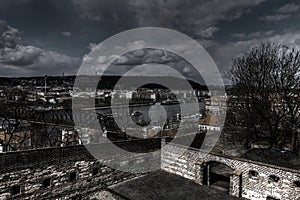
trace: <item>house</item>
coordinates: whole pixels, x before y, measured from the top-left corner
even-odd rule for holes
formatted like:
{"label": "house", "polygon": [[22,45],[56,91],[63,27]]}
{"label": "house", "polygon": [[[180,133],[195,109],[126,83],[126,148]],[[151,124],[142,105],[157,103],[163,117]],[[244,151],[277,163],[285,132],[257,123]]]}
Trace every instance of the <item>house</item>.
{"label": "house", "polygon": [[221,124],[220,117],[217,115],[207,115],[206,117],[200,120],[199,130],[205,130],[216,131],[220,131],[221,129]]}
{"label": "house", "polygon": [[5,131],[3,130],[1,131],[0,132],[0,152],[15,151],[30,149],[31,147],[31,132],[26,130],[16,130],[14,133],[10,134],[5,133]]}

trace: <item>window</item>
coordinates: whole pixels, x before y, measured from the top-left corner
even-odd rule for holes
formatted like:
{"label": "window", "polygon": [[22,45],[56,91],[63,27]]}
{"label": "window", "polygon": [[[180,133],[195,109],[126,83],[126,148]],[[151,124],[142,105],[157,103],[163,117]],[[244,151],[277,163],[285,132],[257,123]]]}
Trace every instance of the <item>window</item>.
{"label": "window", "polygon": [[43,187],[46,188],[51,186],[51,178],[47,178],[43,180]]}
{"label": "window", "polygon": [[69,181],[75,181],[77,177],[77,176],[76,172],[71,172],[69,175]]}
{"label": "window", "polygon": [[4,175],[3,178],[3,180],[7,180],[11,177],[8,175]]}
{"label": "window", "polygon": [[72,196],[72,200],[81,200],[82,198],[82,196],[81,195],[77,195],[73,197]]}
{"label": "window", "polygon": [[280,178],[274,175],[270,175],[272,176],[269,176],[269,181],[272,182],[278,182]]}
{"label": "window", "polygon": [[15,195],[20,194],[21,190],[19,185],[14,185],[16,186],[12,186],[11,193],[13,195]]}
{"label": "window", "polygon": [[97,167],[93,169],[92,174],[93,175],[97,175],[99,172],[99,168]]}
{"label": "window", "polygon": [[258,177],[258,172],[253,170],[250,170],[249,173],[249,177],[252,177],[250,178],[254,177]]}
{"label": "window", "polygon": [[267,196],[266,200],[281,200],[273,197]]}
{"label": "window", "polygon": [[300,181],[294,181],[294,185],[297,187],[300,187]]}

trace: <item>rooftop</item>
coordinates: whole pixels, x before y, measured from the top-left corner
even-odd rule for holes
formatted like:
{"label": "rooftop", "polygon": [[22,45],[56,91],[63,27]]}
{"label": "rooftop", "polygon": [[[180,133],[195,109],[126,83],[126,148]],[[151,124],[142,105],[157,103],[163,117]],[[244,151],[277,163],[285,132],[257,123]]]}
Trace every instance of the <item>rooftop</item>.
{"label": "rooftop", "polygon": [[215,115],[207,115],[205,118],[200,120],[200,124],[202,125],[213,126],[218,126],[220,125],[220,121],[219,116]]}

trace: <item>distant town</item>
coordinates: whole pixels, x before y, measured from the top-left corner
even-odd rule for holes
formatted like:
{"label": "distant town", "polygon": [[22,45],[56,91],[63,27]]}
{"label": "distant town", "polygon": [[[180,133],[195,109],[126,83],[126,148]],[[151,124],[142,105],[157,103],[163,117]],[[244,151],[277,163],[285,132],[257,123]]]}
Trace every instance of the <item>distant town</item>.
{"label": "distant town", "polygon": [[[208,91],[206,86],[202,86],[193,82],[195,89],[194,91],[187,91],[180,89],[170,92],[170,90],[161,86],[153,85],[148,85],[135,91],[114,91],[112,87],[104,88],[101,86],[95,91],[86,92],[72,87],[74,83],[74,77],[66,76],[53,77],[43,76],[45,77],[0,79],[0,94],[2,106],[1,115],[1,152],[16,151],[28,149],[74,145],[89,144],[102,142],[106,139],[117,140],[122,140],[138,138],[173,137],[176,135],[176,131],[180,123],[188,130],[190,122],[195,122],[199,123],[198,132],[204,132],[208,130],[213,131],[221,131],[221,125],[218,121],[218,116],[220,112],[225,112],[220,107],[220,99],[224,104],[224,110],[226,107],[227,96],[220,97],[216,100],[210,99],[211,92]],[[150,124],[148,113],[149,107],[153,105],[163,105],[167,110],[167,121],[163,124],[153,122],[152,127],[144,130],[145,132],[137,134],[136,137],[127,135],[115,122],[110,108],[111,100],[116,97],[130,100],[131,116],[135,123],[141,126],[146,126]],[[74,127],[73,117],[80,117],[84,119],[88,119],[88,114],[90,108],[80,108],[82,112],[82,116],[72,116],[72,98],[86,98],[88,97],[95,98],[95,107],[97,111],[97,116],[103,132],[102,134],[98,133],[90,128],[87,121],[87,127],[81,127],[81,131]],[[181,116],[179,104],[177,97],[184,98],[187,104],[192,96],[196,97],[199,103],[199,110],[192,115],[188,116]],[[107,78],[112,84],[119,77]],[[126,127],[128,132],[131,127]]]}

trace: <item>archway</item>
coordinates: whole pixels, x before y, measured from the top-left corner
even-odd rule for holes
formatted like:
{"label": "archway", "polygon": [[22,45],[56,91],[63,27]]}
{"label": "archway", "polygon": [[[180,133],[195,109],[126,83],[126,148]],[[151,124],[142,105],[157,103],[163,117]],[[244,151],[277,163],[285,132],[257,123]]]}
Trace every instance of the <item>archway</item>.
{"label": "archway", "polygon": [[219,162],[213,161],[211,161],[206,163],[203,173],[204,173],[203,176],[204,185],[209,185],[207,186],[213,187],[220,190],[225,191],[229,193],[230,189],[230,184],[231,178],[230,178],[233,173],[234,169],[233,169],[227,165]]}

